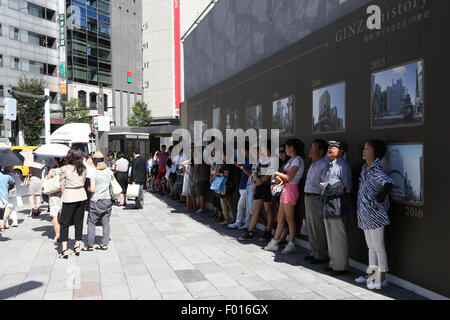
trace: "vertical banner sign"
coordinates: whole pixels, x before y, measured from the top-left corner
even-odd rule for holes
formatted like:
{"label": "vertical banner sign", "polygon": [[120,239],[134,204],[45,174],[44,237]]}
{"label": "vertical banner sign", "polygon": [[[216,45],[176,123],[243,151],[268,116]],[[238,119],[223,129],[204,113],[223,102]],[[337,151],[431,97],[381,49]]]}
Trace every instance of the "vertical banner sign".
{"label": "vertical banner sign", "polygon": [[92,118],[92,124],[93,130],[97,130],[98,129],[98,125],[99,115],[93,115]]}
{"label": "vertical banner sign", "polygon": [[180,32],[181,34],[180,27],[180,0],[173,0],[174,8],[174,50],[175,58],[174,62],[175,72],[175,107],[176,115],[180,115],[181,91],[181,40],[180,42],[181,37]]}
{"label": "vertical banner sign", "polygon": [[58,16],[59,18],[59,42],[60,64],[60,95],[67,95],[66,79],[67,75],[66,74],[66,13],[65,15],[66,1],[64,0],[59,0]]}

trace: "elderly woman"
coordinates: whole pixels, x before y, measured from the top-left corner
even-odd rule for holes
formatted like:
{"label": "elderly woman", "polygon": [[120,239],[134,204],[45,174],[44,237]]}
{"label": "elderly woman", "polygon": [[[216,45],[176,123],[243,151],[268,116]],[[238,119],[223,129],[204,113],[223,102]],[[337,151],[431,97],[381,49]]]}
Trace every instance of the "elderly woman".
{"label": "elderly woman", "polygon": [[96,152],[92,159],[96,169],[92,174],[90,178],[90,183],[89,190],[92,194],[90,201],[90,209],[88,219],[88,240],[86,245],[81,251],[93,251],[95,239],[95,234],[96,222],[100,219],[102,223],[103,233],[102,243],[95,249],[103,250],[107,250],[108,248],[110,233],[110,217],[112,209],[112,202],[110,192],[110,186],[111,182],[114,178],[113,172],[108,167],[105,163],[103,154],[100,152]]}
{"label": "elderly woman", "polygon": [[379,140],[371,140],[366,143],[363,152],[363,158],[366,162],[362,169],[358,194],[357,209],[358,227],[363,230],[369,250],[369,266],[366,276],[354,280],[359,283],[367,283],[367,287],[372,290],[381,288],[387,286],[385,275],[388,270],[388,262],[384,242],[384,227],[390,224],[388,213],[388,202],[387,195],[392,190],[393,182],[391,178],[384,172],[380,162],[384,155],[386,150],[385,144]]}

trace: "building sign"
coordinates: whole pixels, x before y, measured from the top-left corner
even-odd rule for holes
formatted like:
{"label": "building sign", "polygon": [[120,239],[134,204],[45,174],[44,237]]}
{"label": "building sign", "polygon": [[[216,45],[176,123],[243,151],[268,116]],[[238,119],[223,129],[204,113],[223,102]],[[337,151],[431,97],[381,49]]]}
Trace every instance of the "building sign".
{"label": "building sign", "polygon": [[62,78],[66,78],[66,62],[61,62],[60,65],[60,77]]}
{"label": "building sign", "polygon": [[66,85],[66,83],[60,83],[60,94],[63,95],[67,94]]}
{"label": "building sign", "polygon": [[174,8],[174,52],[175,58],[174,62],[175,70],[175,114],[180,115],[181,91],[181,37],[180,32],[181,34],[180,27],[180,0],[173,0]]}
{"label": "building sign", "polygon": [[61,47],[65,46],[65,40],[66,42],[65,33],[65,14],[60,14],[59,17],[59,25],[60,41],[60,45]]}

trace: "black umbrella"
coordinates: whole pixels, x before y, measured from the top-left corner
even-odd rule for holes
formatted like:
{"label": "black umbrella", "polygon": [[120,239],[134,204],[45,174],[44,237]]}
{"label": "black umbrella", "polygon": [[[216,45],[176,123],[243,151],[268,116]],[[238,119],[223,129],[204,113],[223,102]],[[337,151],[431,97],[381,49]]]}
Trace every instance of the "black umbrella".
{"label": "black umbrella", "polygon": [[4,167],[19,166],[23,165],[24,161],[25,160],[23,156],[11,150],[12,149],[1,148],[0,151],[0,167]]}
{"label": "black umbrella", "polygon": [[55,165],[55,158],[54,156],[46,155],[34,154],[36,153],[33,154],[34,157],[34,161],[38,163],[44,164],[45,166],[52,167]]}

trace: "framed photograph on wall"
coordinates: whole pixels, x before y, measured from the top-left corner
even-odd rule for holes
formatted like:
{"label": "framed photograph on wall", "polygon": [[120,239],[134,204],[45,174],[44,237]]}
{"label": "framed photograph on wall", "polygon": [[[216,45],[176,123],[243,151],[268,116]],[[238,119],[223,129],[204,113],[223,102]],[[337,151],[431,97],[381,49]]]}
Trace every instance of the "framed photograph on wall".
{"label": "framed photograph on wall", "polygon": [[220,108],[214,108],[212,111],[213,118],[212,123],[212,128],[221,130],[220,125]]}
{"label": "framed photograph on wall", "polygon": [[226,119],[226,129],[237,129],[239,128],[238,117],[238,112],[231,112],[227,114]]}
{"label": "framed photograph on wall", "polygon": [[246,130],[250,129],[254,129],[257,130],[262,128],[262,105],[257,105],[255,106],[249,107],[246,109],[245,122],[245,128]]}
{"label": "framed photograph on wall", "polygon": [[373,129],[400,126],[414,126],[423,124],[424,118],[424,60],[419,60],[371,74],[371,121]]}
{"label": "framed photograph on wall", "polygon": [[295,116],[294,112],[295,102],[295,96],[292,95],[288,97],[277,100],[273,102],[273,129],[280,129],[280,136],[295,136]]}
{"label": "framed photograph on wall", "polygon": [[346,94],[346,86],[345,82],[341,82],[317,89],[313,91],[313,117],[312,121],[313,125],[313,134],[329,133],[336,132],[341,132],[345,131]]}
{"label": "framed photograph on wall", "polygon": [[382,161],[382,164],[385,171],[391,178],[394,182],[394,187],[390,195],[392,201],[416,205],[422,205],[424,201],[424,145],[421,143],[409,143],[407,144],[389,144],[387,147],[386,154]]}

